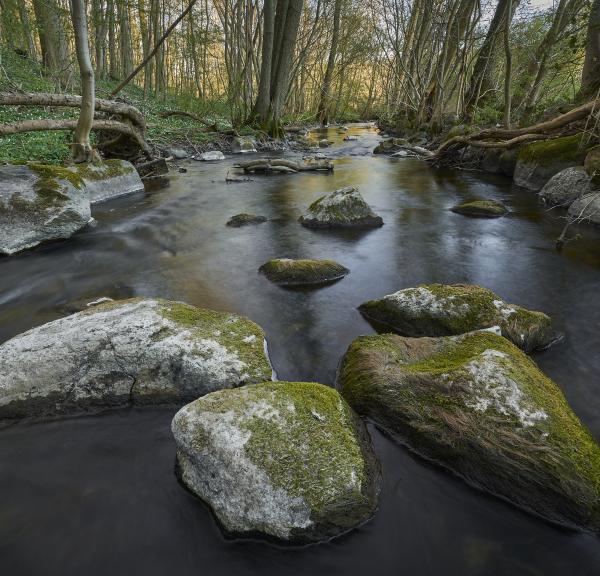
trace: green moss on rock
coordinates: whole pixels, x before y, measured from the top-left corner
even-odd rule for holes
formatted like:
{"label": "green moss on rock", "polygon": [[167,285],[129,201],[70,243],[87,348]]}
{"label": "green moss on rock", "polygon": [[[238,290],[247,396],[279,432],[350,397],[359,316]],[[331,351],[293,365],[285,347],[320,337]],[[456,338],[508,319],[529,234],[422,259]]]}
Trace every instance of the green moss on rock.
{"label": "green moss on rock", "polygon": [[279,285],[286,285],[290,286],[324,284],[343,278],[349,271],[347,268],[332,260],[292,259],[273,259],[268,261],[259,268],[259,272],[263,274],[272,282]]}
{"label": "green moss on rock", "polygon": [[523,146],[520,150],[518,156],[518,161],[532,164],[534,163],[543,166],[551,165],[558,162],[563,163],[572,161],[573,165],[582,164],[591,145],[581,133],[575,135],[539,141]]}
{"label": "green moss on rock", "polygon": [[441,464],[466,479],[470,483],[555,522],[596,530],[600,529],[600,447],[570,408],[559,387],[540,371],[534,362],[503,337],[488,332],[475,332],[460,336],[439,338],[406,338],[390,334],[362,337],[353,342],[343,358],[338,375],[338,386],[343,396],[358,413],[370,419],[418,453]]}
{"label": "green moss on rock", "polygon": [[[380,475],[366,428],[335,389],[320,384],[300,382],[270,382],[232,390],[224,390],[209,394],[182,409],[174,419],[173,427],[178,447],[182,478],[189,488],[209,503],[226,528],[239,533],[261,531],[268,535],[299,542],[324,539],[346,531],[370,518],[376,509]],[[204,492],[205,482],[194,482],[195,476],[189,469],[190,460],[203,461],[202,453],[209,453],[218,459],[219,473],[224,473],[225,481],[212,479],[212,486],[219,486],[227,500],[227,482],[233,482],[243,492],[244,504],[232,512],[232,505]],[[238,437],[240,452],[232,463],[228,455],[220,459],[219,452],[225,444],[227,452]],[[260,502],[275,490],[281,510],[270,510],[271,505]],[[211,472],[212,461],[196,472],[201,476]],[[287,506],[291,506],[293,521],[289,522]]]}
{"label": "green moss on rock", "polygon": [[473,217],[496,218],[505,215],[509,210],[500,202],[494,200],[480,199],[470,199],[451,208],[453,212],[467,216]]}
{"label": "green moss on rock", "polygon": [[551,318],[541,312],[528,310],[522,307],[504,302],[497,294],[481,286],[460,284],[447,285],[437,284],[425,284],[412,288],[404,289],[377,300],[367,301],[358,308],[364,316],[401,334],[409,336],[441,336],[462,334],[470,331],[498,326],[502,330],[502,335],[527,352],[549,346],[558,337],[552,328]]}
{"label": "green moss on rock", "polygon": [[134,172],[135,168],[127,163],[117,159],[108,159],[100,162],[87,164],[76,164],[68,168],[79,176],[82,180],[93,181],[102,181],[121,176]]}

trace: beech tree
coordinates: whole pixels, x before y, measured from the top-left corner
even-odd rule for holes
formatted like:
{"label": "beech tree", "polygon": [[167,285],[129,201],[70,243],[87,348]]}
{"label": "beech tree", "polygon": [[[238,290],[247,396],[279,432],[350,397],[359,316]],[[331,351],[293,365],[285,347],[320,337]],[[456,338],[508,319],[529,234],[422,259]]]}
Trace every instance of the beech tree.
{"label": "beech tree", "polygon": [[594,95],[600,88],[600,0],[593,0],[587,29],[586,52],[582,73],[582,94],[589,96]]}

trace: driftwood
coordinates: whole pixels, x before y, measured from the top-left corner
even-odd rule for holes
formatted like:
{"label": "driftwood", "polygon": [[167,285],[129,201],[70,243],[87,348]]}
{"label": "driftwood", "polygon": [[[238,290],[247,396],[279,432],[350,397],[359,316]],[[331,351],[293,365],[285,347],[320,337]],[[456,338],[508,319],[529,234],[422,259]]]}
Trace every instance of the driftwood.
{"label": "driftwood", "polygon": [[169,170],[168,165],[167,167],[166,159],[162,158],[159,158],[145,163],[137,164],[136,168],[141,178],[147,178],[164,175],[168,174]]}
{"label": "driftwood", "polygon": [[278,158],[264,158],[236,164],[235,167],[242,169],[245,173],[258,172],[270,173],[272,172],[291,173],[311,171],[333,171],[333,165],[330,161],[299,162]]}

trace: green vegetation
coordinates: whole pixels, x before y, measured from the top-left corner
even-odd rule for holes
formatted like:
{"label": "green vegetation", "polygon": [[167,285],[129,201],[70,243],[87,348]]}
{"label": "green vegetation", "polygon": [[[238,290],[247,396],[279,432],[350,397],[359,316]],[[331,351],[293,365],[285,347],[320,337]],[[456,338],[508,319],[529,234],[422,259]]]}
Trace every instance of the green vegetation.
{"label": "green vegetation", "polygon": [[566,163],[583,164],[587,151],[593,145],[584,134],[577,134],[575,135],[539,141],[523,146],[519,152],[518,159],[519,163],[536,164],[540,166],[550,166],[556,163]]}
{"label": "green vegetation", "polygon": [[507,208],[500,202],[492,200],[482,199],[470,199],[451,208],[452,211],[463,215],[477,217],[498,217],[502,216],[508,212]]}
{"label": "green vegetation", "polygon": [[332,260],[288,259],[272,259],[262,265],[259,269],[271,282],[281,285],[303,285],[320,284],[334,281],[343,277],[349,272],[345,267]]}

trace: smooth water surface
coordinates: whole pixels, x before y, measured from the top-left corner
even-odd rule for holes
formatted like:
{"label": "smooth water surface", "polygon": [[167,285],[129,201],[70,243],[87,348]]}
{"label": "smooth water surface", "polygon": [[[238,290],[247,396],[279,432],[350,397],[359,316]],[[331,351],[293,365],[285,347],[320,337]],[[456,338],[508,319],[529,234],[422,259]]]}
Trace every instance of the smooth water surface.
{"label": "smooth water surface", "polygon": [[[251,176],[248,182],[226,184],[226,174],[234,175],[233,159],[220,164],[183,163],[189,172],[172,176],[170,187],[105,203],[93,210],[98,223],[68,241],[50,244],[0,261],[0,342],[29,328],[76,311],[98,297],[158,296],[245,314],[265,328],[271,357],[280,379],[333,382],[340,357],[355,336],[374,332],[355,309],[361,302],[423,282],[462,282],[483,284],[510,301],[547,312],[566,336],[564,341],[534,359],[562,388],[578,415],[600,441],[600,231],[584,226],[574,231],[584,235],[557,253],[553,245],[564,223],[564,213],[541,209],[532,193],[515,188],[504,178],[481,173],[433,170],[419,161],[370,156],[379,137],[373,129],[351,128],[360,141],[341,143],[341,134],[332,129],[326,135],[338,143],[329,151],[335,158],[335,172],[276,176]],[[225,540],[205,506],[179,486],[173,473],[174,448],[169,429],[174,409],[123,409],[98,415],[45,422],[22,422],[0,430],[0,569],[6,575],[204,574],[217,575],[315,574],[588,575],[600,574],[600,537],[559,529],[471,488],[448,473],[426,463],[370,428],[385,476],[378,516],[361,528],[329,543],[294,550],[262,542]],[[386,224],[373,231],[316,231],[303,228],[296,220],[304,208],[321,194],[349,184],[356,185]],[[286,290],[270,284],[256,269],[272,257],[334,258],[352,271],[343,281],[315,290]],[[498,220],[470,219],[447,210],[456,203],[473,195],[505,201],[512,213]],[[269,216],[268,223],[236,229],[224,226],[229,217],[243,211]]]}

